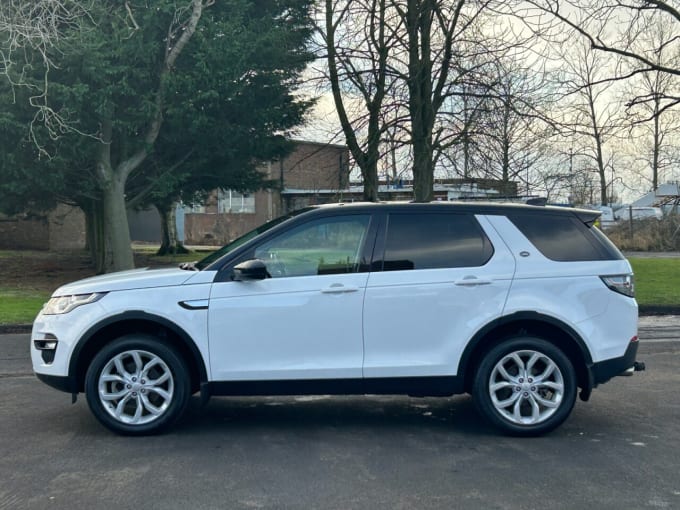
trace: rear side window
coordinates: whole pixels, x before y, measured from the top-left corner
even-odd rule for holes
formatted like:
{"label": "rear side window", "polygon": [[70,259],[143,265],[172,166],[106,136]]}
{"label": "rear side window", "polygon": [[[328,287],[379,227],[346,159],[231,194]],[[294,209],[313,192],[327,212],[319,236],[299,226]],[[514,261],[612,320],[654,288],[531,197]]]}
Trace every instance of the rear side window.
{"label": "rear side window", "polygon": [[471,214],[404,214],[394,213],[389,216],[386,240],[383,270],[387,271],[417,269],[424,269],[483,266],[493,255],[493,247],[476,220]]}
{"label": "rear side window", "polygon": [[565,262],[578,261],[616,260],[624,258],[616,247],[600,232],[594,227],[589,227],[573,216],[541,214],[516,214],[508,216],[512,222],[531,242],[543,255],[552,260]]}

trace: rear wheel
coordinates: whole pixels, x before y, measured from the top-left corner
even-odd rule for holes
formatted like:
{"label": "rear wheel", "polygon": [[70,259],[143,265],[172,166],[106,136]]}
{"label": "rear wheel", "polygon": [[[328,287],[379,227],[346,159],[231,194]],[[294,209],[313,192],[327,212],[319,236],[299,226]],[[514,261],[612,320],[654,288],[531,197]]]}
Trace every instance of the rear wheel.
{"label": "rear wheel", "polygon": [[173,349],[151,336],[145,335],[126,335],[107,345],[94,357],[87,371],[85,382],[85,391],[89,407],[97,419],[108,428],[120,434],[141,435],[159,432],[176,421],[184,411],[190,396],[190,382],[186,365]]}
{"label": "rear wheel", "polygon": [[577,391],[577,383],[574,369],[568,357],[554,345],[540,338],[528,337],[518,337],[507,340],[491,349],[483,358],[475,375],[473,390],[473,396],[477,409],[496,426],[513,435],[533,436],[547,433],[561,424],[569,415],[574,405]]}

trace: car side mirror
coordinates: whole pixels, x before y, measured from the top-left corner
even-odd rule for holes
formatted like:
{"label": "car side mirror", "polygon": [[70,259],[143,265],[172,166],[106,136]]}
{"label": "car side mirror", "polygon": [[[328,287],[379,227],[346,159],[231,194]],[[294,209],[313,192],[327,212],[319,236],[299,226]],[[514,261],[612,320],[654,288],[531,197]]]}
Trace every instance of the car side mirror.
{"label": "car side mirror", "polygon": [[242,262],[233,268],[233,281],[242,281],[263,280],[271,277],[264,262],[259,259],[253,259]]}

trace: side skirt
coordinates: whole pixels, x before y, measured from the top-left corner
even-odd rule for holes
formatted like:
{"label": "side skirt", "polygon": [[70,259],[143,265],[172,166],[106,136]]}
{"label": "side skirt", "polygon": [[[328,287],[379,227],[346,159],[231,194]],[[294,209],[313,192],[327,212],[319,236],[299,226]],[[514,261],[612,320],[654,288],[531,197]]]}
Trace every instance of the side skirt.
{"label": "side skirt", "polygon": [[368,394],[381,395],[405,395],[421,397],[430,396],[450,396],[455,394],[464,393],[463,381],[454,376],[435,377],[370,378],[364,379],[328,379],[294,380],[250,381],[215,381],[208,383],[209,394],[215,396],[262,396],[285,395],[363,395]]}

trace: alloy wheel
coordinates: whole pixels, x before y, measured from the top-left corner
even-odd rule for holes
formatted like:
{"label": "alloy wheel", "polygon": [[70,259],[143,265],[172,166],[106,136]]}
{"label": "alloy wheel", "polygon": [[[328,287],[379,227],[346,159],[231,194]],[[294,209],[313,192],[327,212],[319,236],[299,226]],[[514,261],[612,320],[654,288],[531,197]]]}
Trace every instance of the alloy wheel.
{"label": "alloy wheel", "polygon": [[141,425],[150,423],[160,418],[166,412],[172,401],[175,387],[173,375],[168,365],[158,356],[150,352],[142,350],[127,350],[116,355],[107,362],[100,373],[98,380],[98,395],[101,403],[108,414],[118,422],[131,425]]}
{"label": "alloy wheel", "polygon": [[490,375],[488,389],[492,404],[498,413],[512,423],[520,425],[534,425],[542,423],[549,419],[557,410],[562,402],[565,390],[564,378],[557,364],[548,356],[540,352],[532,350],[519,350],[507,354],[498,361],[493,368]]}

